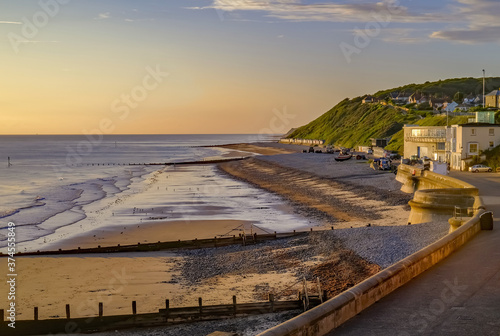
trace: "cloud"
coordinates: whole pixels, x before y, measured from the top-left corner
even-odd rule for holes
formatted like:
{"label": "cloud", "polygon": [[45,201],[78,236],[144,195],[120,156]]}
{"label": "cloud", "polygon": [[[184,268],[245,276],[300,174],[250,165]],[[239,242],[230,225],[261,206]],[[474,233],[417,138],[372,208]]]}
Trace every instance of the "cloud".
{"label": "cloud", "polygon": [[97,17],[93,19],[100,20],[108,19],[112,16],[110,16],[110,12],[107,12],[103,13],[99,13]]}
{"label": "cloud", "polygon": [[383,20],[387,23],[403,25],[401,29],[392,31],[383,29],[389,33],[380,37],[387,42],[408,43],[422,42],[441,39],[454,42],[471,43],[500,42],[500,7],[499,0],[449,0],[440,5],[438,1],[433,4],[434,9],[424,6],[419,8],[422,4],[418,2],[407,2],[408,6],[401,6],[399,0],[381,0],[377,2],[368,0],[349,0],[330,2],[313,2],[306,0],[210,0],[211,4],[204,7],[189,7],[194,10],[215,9],[221,18],[224,13],[246,12],[260,13],[265,17],[277,20],[300,22],[342,22],[365,23]]}
{"label": "cloud", "polygon": [[493,42],[500,42],[500,6],[497,0],[455,0],[452,10],[457,18],[457,26],[433,32],[430,36],[432,38],[445,40],[462,43],[473,44]]}
{"label": "cloud", "polygon": [[211,8],[223,12],[246,11],[261,11],[266,16],[289,21],[319,21],[342,22],[368,22],[374,20],[374,15],[389,15],[391,22],[401,22],[405,23],[424,22],[441,22],[450,20],[450,18],[445,12],[441,13],[421,13],[409,11],[409,8],[398,5],[398,0],[385,0],[377,2],[331,3],[317,3],[307,4],[302,2],[302,0],[212,0],[212,5],[204,7],[191,7],[191,9],[204,9]]}
{"label": "cloud", "polygon": [[475,27],[471,26],[471,27],[464,29],[445,30],[433,32],[430,36],[432,38],[464,43],[471,44],[485,43],[492,42],[500,42],[500,26],[491,26]]}
{"label": "cloud", "polygon": [[0,24],[14,24],[18,25],[22,24],[22,22],[10,21],[0,21]]}

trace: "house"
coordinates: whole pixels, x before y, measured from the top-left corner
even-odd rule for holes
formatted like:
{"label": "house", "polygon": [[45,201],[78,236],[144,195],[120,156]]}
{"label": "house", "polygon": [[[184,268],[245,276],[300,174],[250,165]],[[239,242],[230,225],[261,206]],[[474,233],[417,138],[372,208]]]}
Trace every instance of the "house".
{"label": "house", "polygon": [[396,92],[392,92],[389,94],[389,98],[395,103],[393,104],[402,105],[407,104],[409,101],[410,95],[404,92],[400,92],[394,91]]}
{"label": "house", "polygon": [[466,104],[460,104],[456,106],[456,110],[462,112],[466,112],[473,106]]}
{"label": "house", "polygon": [[419,158],[427,157],[437,161],[444,162],[446,158],[446,126],[431,126],[409,125],[404,125],[404,158],[410,159],[413,155]]}
{"label": "house", "polygon": [[469,96],[464,97],[463,102],[465,104],[473,103],[476,97],[475,95],[471,93],[471,94],[467,95]]}
{"label": "house", "polygon": [[494,90],[485,96],[485,103],[486,107],[489,107],[500,108],[500,90]]}
{"label": "house", "polygon": [[443,107],[444,103],[447,102],[446,99],[438,98],[431,98],[429,101],[430,106],[435,110],[440,108]]}
{"label": "house", "polygon": [[379,101],[378,98],[377,98],[369,95],[365,97],[362,101],[363,104],[370,103],[375,103]]}
{"label": "house", "polygon": [[475,100],[473,101],[473,105],[476,106],[482,106],[483,104],[483,100],[485,96],[481,95],[477,95]]}
{"label": "house", "polygon": [[460,170],[465,170],[466,166],[473,158],[475,156],[481,155],[482,151],[493,148],[500,145],[500,124],[480,123],[467,123],[469,124],[453,125],[448,129],[446,137],[448,155],[451,169]]}
{"label": "house", "polygon": [[459,104],[454,101],[450,102],[452,103],[445,102],[442,109],[447,112],[451,112],[455,111],[455,110]]}
{"label": "house", "polygon": [[424,103],[428,101],[427,97],[426,97],[419,93],[413,93],[409,98],[409,103],[416,104],[420,104]]}

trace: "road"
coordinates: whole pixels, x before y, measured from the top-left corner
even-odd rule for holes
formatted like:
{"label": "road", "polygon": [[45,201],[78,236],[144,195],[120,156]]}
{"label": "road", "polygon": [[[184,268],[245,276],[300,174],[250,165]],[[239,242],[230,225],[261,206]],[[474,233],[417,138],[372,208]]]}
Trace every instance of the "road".
{"label": "road", "polygon": [[460,179],[478,187],[487,209],[494,212],[494,231],[481,231],[474,239],[443,261],[384,298],[344,324],[328,335],[396,335],[400,336],[417,335],[451,335],[455,336],[468,335],[484,336],[489,335],[500,336],[500,174],[492,173],[476,173],[454,172],[450,176]]}

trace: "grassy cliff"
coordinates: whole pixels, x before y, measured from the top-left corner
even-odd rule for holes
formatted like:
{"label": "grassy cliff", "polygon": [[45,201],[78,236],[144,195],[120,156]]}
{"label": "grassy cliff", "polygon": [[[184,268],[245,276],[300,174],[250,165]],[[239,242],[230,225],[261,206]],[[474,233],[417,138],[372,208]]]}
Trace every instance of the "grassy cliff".
{"label": "grassy cliff", "polygon": [[289,135],[290,138],[317,139],[323,139],[328,143],[348,147],[352,147],[356,145],[371,145],[370,138],[383,138],[391,136],[401,130],[404,124],[409,123],[413,123],[422,118],[416,114],[408,114],[404,115],[401,110],[390,106],[385,106],[378,104],[362,104],[360,98],[352,100],[346,99],[318,118],[306,125],[299,128]]}
{"label": "grassy cliff", "polygon": [[[398,108],[392,106],[379,104],[362,104],[362,96],[354,99],[345,99],[323,115],[308,124],[297,129],[287,136],[290,138],[317,139],[325,140],[328,144],[350,147],[370,144],[370,138],[382,138],[393,137],[388,149],[401,152],[403,144],[403,136],[401,131],[404,124],[415,124],[433,126],[446,125],[446,117],[440,116],[432,116],[432,112],[411,111],[408,113]],[[458,91],[465,95],[482,93],[482,79],[468,78],[460,78],[420,84],[411,84],[397,88],[377,92],[375,96],[384,99],[391,92],[404,91],[408,94],[419,92],[431,96],[446,96],[453,97]],[[500,87],[500,78],[487,78],[486,86],[487,92]],[[467,122],[467,117],[456,117],[449,120],[449,125]]]}

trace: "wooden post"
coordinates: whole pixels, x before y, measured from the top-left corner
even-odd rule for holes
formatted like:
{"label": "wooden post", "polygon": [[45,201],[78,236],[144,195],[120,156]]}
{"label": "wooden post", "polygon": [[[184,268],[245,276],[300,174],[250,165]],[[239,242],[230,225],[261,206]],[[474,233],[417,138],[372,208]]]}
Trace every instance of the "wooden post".
{"label": "wooden post", "polygon": [[34,320],[37,321],[38,321],[38,314],[39,316],[38,311],[38,307],[34,307]]}
{"label": "wooden post", "polygon": [[199,310],[200,316],[203,312],[202,303],[202,298],[200,297],[198,298],[199,306]]}
{"label": "wooden post", "polygon": [[169,299],[166,299],[165,302],[166,311],[165,316],[166,320],[168,320],[169,315],[170,311],[169,313],[170,306],[169,303]]}
{"label": "wooden post", "polygon": [[307,285],[305,277],[303,277],[304,294],[305,296],[305,306],[304,308],[306,311],[309,307],[309,299],[308,294]]}
{"label": "wooden post", "polygon": [[317,281],[318,293],[320,300],[321,303],[323,303],[323,298],[322,294],[320,281],[319,277],[317,277]]}
{"label": "wooden post", "polygon": [[99,317],[103,317],[103,303],[101,302],[100,301],[98,305],[99,311]]}
{"label": "wooden post", "polygon": [[233,312],[235,316],[237,313],[237,300],[235,295],[233,295]]}
{"label": "wooden post", "polygon": [[66,304],[66,318],[69,319],[70,319],[70,305],[68,304]]}
{"label": "wooden post", "polygon": [[269,301],[271,304],[271,312],[274,312],[274,294],[270,293],[269,294]]}
{"label": "wooden post", "polygon": [[132,314],[135,315],[137,314],[137,308],[136,301],[132,301]]}

